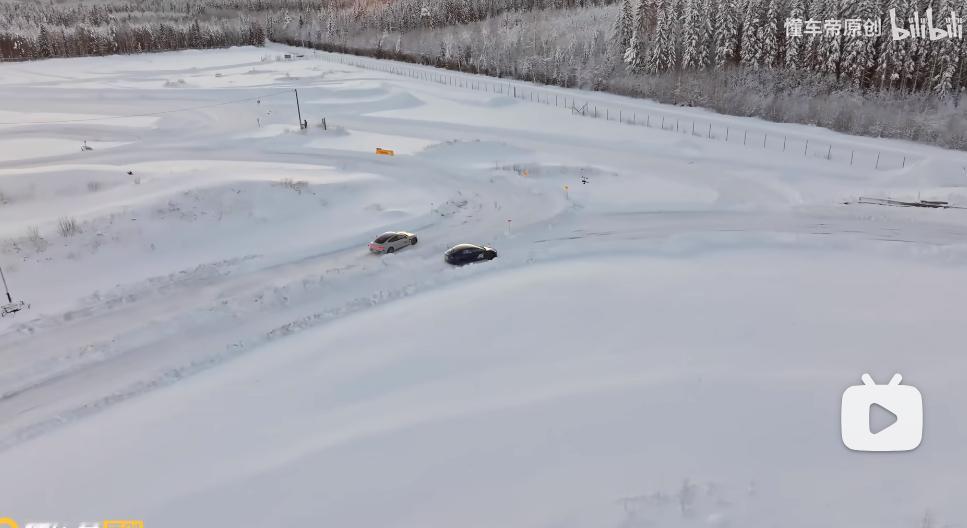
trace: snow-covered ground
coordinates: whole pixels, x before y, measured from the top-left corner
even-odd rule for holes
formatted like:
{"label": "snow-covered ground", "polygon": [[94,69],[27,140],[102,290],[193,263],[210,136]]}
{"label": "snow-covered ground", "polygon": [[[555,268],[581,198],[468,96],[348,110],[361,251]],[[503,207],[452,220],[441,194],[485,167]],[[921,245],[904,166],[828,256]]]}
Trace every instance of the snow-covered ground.
{"label": "snow-covered ground", "polygon": [[[967,520],[967,404],[964,301],[967,297],[967,210],[911,209],[849,204],[860,196],[944,200],[967,206],[964,154],[893,141],[853,138],[817,129],[724,117],[715,119],[910,157],[905,169],[876,170],[578,116],[556,107],[343,64],[321,54],[277,61],[289,48],[274,47],[0,64],[0,261],[14,295],[33,308],[0,321],[0,513],[23,522],[140,518],[149,526],[570,527],[955,527]],[[923,445],[903,455],[848,452],[839,439],[839,397],[866,371],[883,383],[896,371],[924,393],[926,424]],[[452,269],[442,261],[443,250],[461,241],[488,244],[500,252],[495,261]],[[418,232],[420,244],[382,258],[368,254],[366,243],[390,228]],[[557,90],[630,109],[655,109],[654,103]],[[297,127],[294,87],[310,129]],[[63,237],[58,225],[74,219],[78,232]],[[396,156],[376,156],[376,147],[395,149]]]}

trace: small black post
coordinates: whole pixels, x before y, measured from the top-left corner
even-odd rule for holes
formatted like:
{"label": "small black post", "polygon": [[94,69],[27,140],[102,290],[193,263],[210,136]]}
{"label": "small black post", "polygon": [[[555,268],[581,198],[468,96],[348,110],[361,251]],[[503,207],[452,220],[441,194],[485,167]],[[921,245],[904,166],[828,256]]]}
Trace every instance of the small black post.
{"label": "small black post", "polygon": [[3,284],[8,302],[9,303],[13,303],[12,298],[9,292],[5,278],[4,274],[3,276],[2,268],[0,268],[0,279],[2,279]]}
{"label": "small black post", "polygon": [[303,122],[301,114],[301,107],[299,101],[298,90],[294,89],[297,106],[298,120],[300,128],[301,129],[303,129]]}

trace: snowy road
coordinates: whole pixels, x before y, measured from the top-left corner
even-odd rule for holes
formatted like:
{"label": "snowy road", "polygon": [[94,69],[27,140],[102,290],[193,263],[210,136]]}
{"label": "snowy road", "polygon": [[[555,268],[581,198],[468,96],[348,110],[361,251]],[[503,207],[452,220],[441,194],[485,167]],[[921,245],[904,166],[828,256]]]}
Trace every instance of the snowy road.
{"label": "snowy road", "polygon": [[[807,135],[911,157],[903,170],[873,170],[571,115],[557,108],[345,65],[318,57],[277,61],[285,47],[0,64],[0,123],[0,152],[0,258],[14,294],[34,307],[0,324],[0,513],[19,519],[75,521],[114,517],[145,518],[150,526],[275,525],[298,522],[338,526],[816,526],[918,527],[925,516],[952,527],[967,515],[955,491],[967,484],[967,421],[964,417],[962,301],[967,295],[967,211],[844,205],[860,196],[937,199],[967,205],[967,181],[947,169],[966,162],[963,154],[898,142],[852,138],[813,128]],[[923,447],[903,456],[873,457],[848,452],[839,441],[838,396],[866,370],[885,380],[897,371],[926,394],[928,428]],[[442,262],[443,250],[461,241],[492,245],[501,255],[493,262],[453,270]],[[365,243],[389,228],[418,232],[420,245],[381,258],[368,254]],[[654,103],[568,92],[642,110]],[[297,130],[293,88],[298,88],[308,131]],[[73,217],[81,232],[62,237],[57,222]],[[718,116],[716,122],[759,127],[756,121]],[[393,157],[375,156],[375,147],[396,149]]]}

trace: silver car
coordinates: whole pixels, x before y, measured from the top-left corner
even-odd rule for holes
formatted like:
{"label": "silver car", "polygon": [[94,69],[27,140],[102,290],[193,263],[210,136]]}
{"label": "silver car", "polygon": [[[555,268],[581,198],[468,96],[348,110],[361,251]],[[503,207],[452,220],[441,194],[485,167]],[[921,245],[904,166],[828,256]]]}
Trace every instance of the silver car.
{"label": "silver car", "polygon": [[418,238],[414,233],[402,232],[385,232],[368,245],[371,252],[379,254],[386,253],[393,253],[398,250],[418,243]]}

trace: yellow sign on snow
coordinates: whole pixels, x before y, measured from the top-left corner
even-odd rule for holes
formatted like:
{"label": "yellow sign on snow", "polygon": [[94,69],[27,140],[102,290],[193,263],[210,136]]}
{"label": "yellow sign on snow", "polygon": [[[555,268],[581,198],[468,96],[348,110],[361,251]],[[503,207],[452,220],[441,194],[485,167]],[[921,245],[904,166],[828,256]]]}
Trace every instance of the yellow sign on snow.
{"label": "yellow sign on snow", "polygon": [[381,147],[377,147],[374,152],[378,155],[385,155],[392,156],[396,154],[393,150],[380,148]]}

